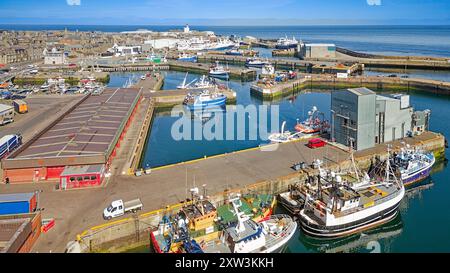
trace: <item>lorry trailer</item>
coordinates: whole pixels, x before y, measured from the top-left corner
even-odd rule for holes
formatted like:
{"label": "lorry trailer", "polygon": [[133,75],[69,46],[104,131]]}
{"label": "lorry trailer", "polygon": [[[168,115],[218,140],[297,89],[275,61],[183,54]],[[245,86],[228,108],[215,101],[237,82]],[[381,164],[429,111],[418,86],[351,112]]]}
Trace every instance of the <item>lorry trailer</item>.
{"label": "lorry trailer", "polygon": [[6,135],[1,138],[0,139],[0,160],[7,156],[14,150],[19,147],[22,143],[22,137],[19,133],[15,135]]}

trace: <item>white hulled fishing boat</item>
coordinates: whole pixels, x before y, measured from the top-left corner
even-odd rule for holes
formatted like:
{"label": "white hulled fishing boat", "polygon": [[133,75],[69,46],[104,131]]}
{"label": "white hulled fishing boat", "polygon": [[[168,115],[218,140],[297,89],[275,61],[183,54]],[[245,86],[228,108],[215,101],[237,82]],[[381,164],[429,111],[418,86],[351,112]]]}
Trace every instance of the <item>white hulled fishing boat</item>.
{"label": "white hulled fishing boat", "polygon": [[339,175],[336,175],[328,181],[328,186],[322,187],[321,182],[322,178],[319,179],[319,185],[317,193],[306,195],[305,206],[299,213],[302,230],[309,236],[329,238],[346,236],[352,234],[383,224],[391,220],[397,215],[400,202],[405,194],[404,184],[397,180],[390,163],[390,160],[386,160],[385,164],[384,172],[372,178],[365,177],[361,179],[356,171],[356,181],[343,181]]}

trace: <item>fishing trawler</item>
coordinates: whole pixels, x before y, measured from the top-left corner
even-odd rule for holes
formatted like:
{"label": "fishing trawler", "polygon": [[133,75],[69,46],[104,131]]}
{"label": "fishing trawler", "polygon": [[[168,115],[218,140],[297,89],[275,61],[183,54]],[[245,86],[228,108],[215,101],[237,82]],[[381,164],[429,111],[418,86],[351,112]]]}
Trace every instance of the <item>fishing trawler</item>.
{"label": "fishing trawler", "polygon": [[288,49],[295,48],[297,47],[299,42],[293,36],[293,39],[288,39],[287,36],[282,38],[281,38],[277,40],[276,49]]}
{"label": "fishing trawler", "polygon": [[[403,185],[396,177],[391,166],[390,160],[386,160],[384,170],[373,177],[366,176],[362,178],[355,172],[356,176],[354,180],[343,180],[341,176],[337,175],[332,176],[327,182],[326,187],[320,183],[323,178],[319,178],[319,184],[318,191],[312,194],[307,194],[305,202],[305,207],[300,212],[300,221],[302,229],[307,235],[315,237],[332,238],[345,236],[378,226],[391,220],[397,215],[400,202],[405,194],[405,189]],[[356,168],[352,154],[352,160],[355,170]]]}
{"label": "fishing trawler", "polygon": [[229,70],[224,68],[222,65],[221,66],[217,60],[216,63],[216,64],[210,68],[209,72],[209,76],[222,79],[229,79]]}
{"label": "fishing trawler", "polygon": [[196,95],[189,93],[186,97],[183,103],[184,104],[188,106],[189,108],[194,110],[197,109],[202,109],[212,107],[216,107],[225,106],[227,97],[223,94],[222,93],[205,89],[200,94]]}
{"label": "fishing trawler", "polygon": [[183,53],[180,54],[177,60],[179,61],[190,62],[197,62],[197,56],[195,55],[188,54],[183,52]]}
{"label": "fishing trawler", "polygon": [[[318,111],[317,107],[313,106],[312,110],[308,112],[308,117],[305,121],[301,122],[297,122],[297,125],[295,126],[295,130],[300,133],[312,135],[320,133],[323,130],[329,128],[329,125],[327,121],[325,121],[323,113]],[[322,119],[320,117],[321,115]]]}
{"label": "fishing trawler", "polygon": [[297,185],[289,185],[288,190],[288,191],[279,194],[278,197],[279,202],[289,213],[293,215],[297,215],[303,207],[304,203],[304,199]]}
{"label": "fishing trawler", "polygon": [[[250,215],[255,222],[260,222],[269,218],[272,214],[275,209],[276,203],[277,203],[276,196],[269,194],[256,194],[253,193],[249,194],[240,195],[241,204],[240,208],[245,214]],[[232,209],[232,205],[230,201],[233,197],[230,197],[224,205],[218,206],[217,211],[218,211],[218,215],[221,219],[221,222],[228,225],[229,224],[237,221],[236,215],[231,213]]]}
{"label": "fishing trawler", "polygon": [[435,162],[435,156],[431,153],[425,153],[418,150],[411,149],[409,145],[407,145],[401,149],[400,153],[393,157],[393,161],[394,169],[399,172],[400,178],[404,185],[407,186],[422,180],[428,177],[433,166]]}
{"label": "fishing trawler", "polygon": [[241,56],[243,55],[243,51],[238,49],[231,49],[233,50],[229,50],[225,52],[226,55],[237,56]]}
{"label": "fishing trawler", "polygon": [[224,229],[223,234],[219,240],[208,242],[203,249],[205,253],[268,253],[281,252],[283,248],[293,236],[296,232],[297,224],[289,215],[274,215],[267,219],[258,223],[254,221],[240,209],[242,202],[239,196],[230,200],[233,207],[233,213],[237,219],[237,224],[232,225]]}
{"label": "fishing trawler", "polygon": [[151,232],[151,242],[156,253],[177,253],[186,252],[190,253],[202,251],[198,243],[202,244],[209,241],[218,239],[220,234],[220,228],[217,222],[217,211],[215,207],[206,197],[206,190],[204,187],[203,195],[199,195],[199,189],[197,187],[190,189],[191,195],[191,202],[183,205],[179,212],[171,216],[164,216],[159,226],[158,230]]}
{"label": "fishing trawler", "polygon": [[255,58],[255,57],[253,58],[248,58],[246,61],[245,66],[248,67],[262,68],[265,65],[270,64],[267,59],[266,61],[265,61],[259,58]]}
{"label": "fishing trawler", "polygon": [[275,69],[273,65],[269,64],[265,64],[262,68],[261,75],[264,76],[274,76],[275,74]]}

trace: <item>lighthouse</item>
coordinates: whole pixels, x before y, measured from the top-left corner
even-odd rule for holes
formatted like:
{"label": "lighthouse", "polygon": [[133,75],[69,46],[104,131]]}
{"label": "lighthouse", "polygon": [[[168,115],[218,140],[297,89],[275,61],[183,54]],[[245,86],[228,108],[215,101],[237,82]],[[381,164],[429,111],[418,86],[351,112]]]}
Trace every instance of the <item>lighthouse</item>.
{"label": "lighthouse", "polygon": [[188,24],[186,24],[184,28],[184,33],[190,33],[190,28]]}

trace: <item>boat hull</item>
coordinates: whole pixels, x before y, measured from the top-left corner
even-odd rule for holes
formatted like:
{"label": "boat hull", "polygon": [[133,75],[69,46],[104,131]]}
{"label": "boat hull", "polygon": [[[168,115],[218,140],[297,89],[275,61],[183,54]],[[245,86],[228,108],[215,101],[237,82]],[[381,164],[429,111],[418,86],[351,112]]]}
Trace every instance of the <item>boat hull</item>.
{"label": "boat hull", "polygon": [[329,227],[324,226],[311,223],[302,217],[300,219],[300,224],[302,229],[306,235],[314,237],[330,238],[334,238],[346,236],[361,232],[362,231],[373,228],[382,224],[386,223],[395,218],[398,213],[398,209],[400,202],[380,212],[357,221],[350,224],[333,226]]}
{"label": "boat hull", "polygon": [[276,47],[276,49],[292,49],[297,48],[298,45],[297,44],[281,45],[277,44]]}
{"label": "boat hull", "polygon": [[297,205],[296,203],[295,205],[290,202],[284,195],[280,194],[279,196],[278,194],[278,201],[290,214],[294,215],[298,215],[298,214],[303,207],[302,202],[301,204],[300,200],[296,200]]}
{"label": "boat hull", "polygon": [[421,170],[409,175],[402,176],[402,181],[405,187],[406,186],[410,186],[415,183],[419,182],[429,177],[433,164],[431,164],[425,168],[422,170]]}
{"label": "boat hull", "polygon": [[222,97],[215,99],[198,103],[194,103],[187,106],[191,109],[202,109],[206,108],[219,107],[225,105],[226,101],[226,96],[222,96]]}
{"label": "boat hull", "polygon": [[229,74],[227,73],[211,73],[210,71],[209,76],[212,77],[222,79],[227,79],[229,78]]}
{"label": "boat hull", "polygon": [[178,61],[187,62],[197,62],[197,58],[195,57],[189,57],[187,58],[178,58]]}
{"label": "boat hull", "polygon": [[246,63],[245,66],[248,67],[261,68],[266,64],[264,63]]}

